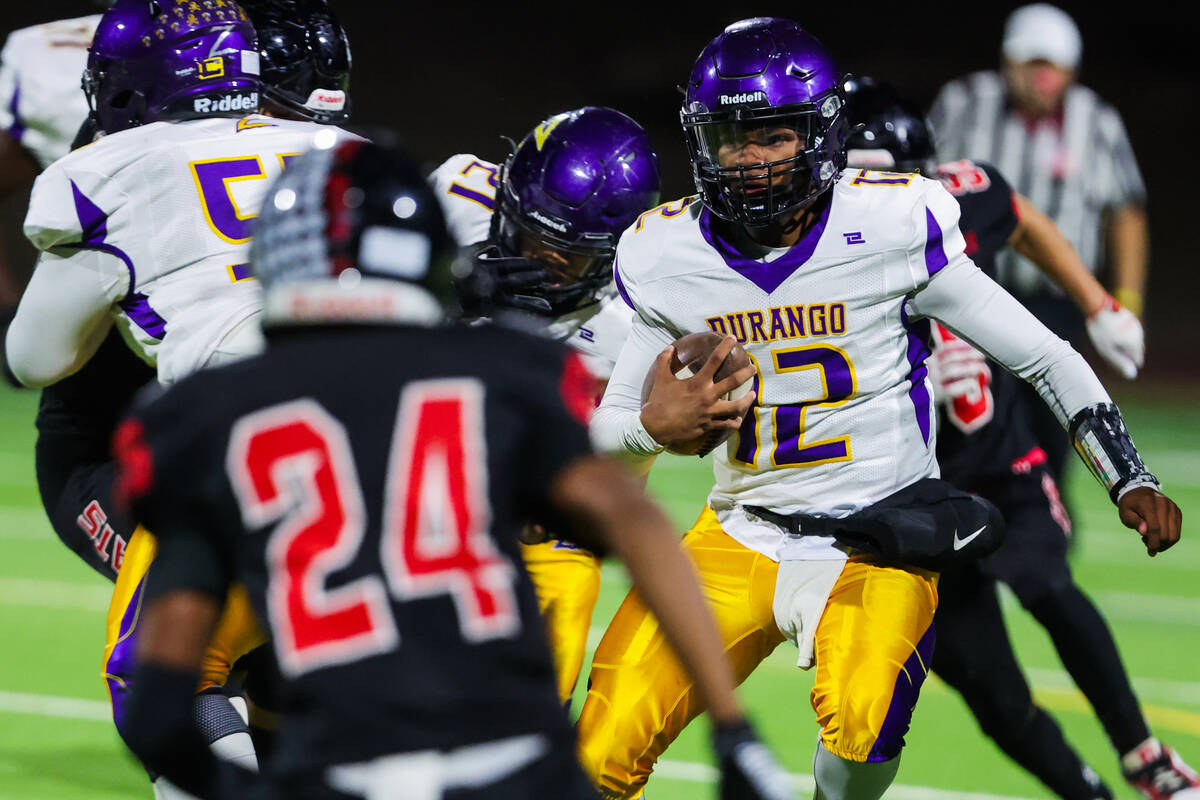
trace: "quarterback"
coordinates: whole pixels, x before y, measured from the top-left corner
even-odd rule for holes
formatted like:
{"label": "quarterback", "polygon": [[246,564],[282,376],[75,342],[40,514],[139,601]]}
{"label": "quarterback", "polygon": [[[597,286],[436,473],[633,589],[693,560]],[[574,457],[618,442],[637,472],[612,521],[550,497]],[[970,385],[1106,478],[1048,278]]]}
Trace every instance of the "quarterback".
{"label": "quarterback", "polygon": [[[465,153],[451,157],[433,172],[429,179],[442,206],[452,238],[469,254],[460,264],[473,270],[461,282],[467,314],[524,310],[545,323],[544,333],[577,351],[593,376],[606,382],[629,333],[632,313],[612,285],[612,263],[619,235],[641,213],[656,204],[659,194],[658,160],[643,129],[631,118],[611,108],[585,107],[551,116],[529,132],[502,166]],[[567,541],[526,536],[520,550],[534,583],[541,612],[546,619],[562,702],[569,703],[585,654],[592,613],[599,592],[600,564],[593,554]],[[597,399],[604,386],[596,386]]]}
{"label": "quarterback", "polygon": [[[733,24],[704,48],[688,80],[681,117],[700,194],[647,211],[620,239],[615,270],[618,289],[635,313],[633,327],[591,425],[593,438],[605,450],[649,456],[716,427],[737,431],[714,455],[715,486],[684,544],[695,560],[738,678],[743,679],[786,637],[799,647],[799,666],[817,668],[811,700],[821,732],[813,763],[818,799],[876,800],[891,783],[933,647],[937,570],[845,544],[845,530],[909,488],[937,478],[935,415],[925,363],[933,318],[1039,388],[1117,504],[1123,523],[1138,530],[1152,556],[1179,539],[1180,513],[1139,458],[1115,406],[1081,357],[1039,323],[965,256],[957,202],[939,183],[916,175],[844,169],[846,128],[840,77],[823,45],[792,21],[758,17]],[[610,797],[637,797],[658,756],[702,707],[635,592],[613,619],[594,657],[588,698],[579,721],[581,759],[598,784]],[[665,380],[674,339],[703,329],[729,335],[713,356],[722,359],[736,338],[755,363],[714,385],[707,370],[689,380]],[[986,534],[980,529],[937,528],[946,556]],[[882,542],[906,553],[911,529],[898,522],[879,533]],[[720,399],[730,383],[754,377],[755,391],[738,401]],[[659,378],[644,405],[640,387],[651,368]]]}

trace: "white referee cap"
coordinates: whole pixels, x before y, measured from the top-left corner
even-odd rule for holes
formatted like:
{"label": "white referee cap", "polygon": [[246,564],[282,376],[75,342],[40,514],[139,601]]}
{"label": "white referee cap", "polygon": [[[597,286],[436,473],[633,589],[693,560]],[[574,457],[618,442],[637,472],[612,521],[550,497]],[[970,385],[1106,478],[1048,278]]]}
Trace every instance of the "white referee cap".
{"label": "white referee cap", "polygon": [[1020,63],[1037,59],[1044,59],[1062,67],[1073,68],[1078,65],[1082,50],[1081,35],[1074,21],[1067,13],[1056,7],[1044,2],[1018,7],[1007,19],[1004,30],[1002,48],[1004,55],[1014,62]]}

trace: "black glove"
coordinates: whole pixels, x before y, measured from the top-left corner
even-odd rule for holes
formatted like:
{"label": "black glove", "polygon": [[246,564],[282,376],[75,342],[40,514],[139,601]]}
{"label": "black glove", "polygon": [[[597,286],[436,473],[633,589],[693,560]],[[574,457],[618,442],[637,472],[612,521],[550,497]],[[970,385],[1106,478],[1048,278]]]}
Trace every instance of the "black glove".
{"label": "black glove", "polygon": [[508,308],[538,314],[551,314],[551,307],[548,301],[531,293],[535,287],[553,282],[553,274],[540,262],[532,259],[505,256],[499,246],[491,241],[484,241],[464,249],[454,268],[455,282],[464,316],[470,318],[491,316],[497,308]]}
{"label": "black glove", "polygon": [[719,726],[714,730],[713,744],[720,768],[720,800],[796,800],[796,795],[789,776],[764,744],[760,741],[749,723],[744,721],[740,723]]}
{"label": "black glove", "polygon": [[90,113],[83,122],[70,146],[72,151],[79,148],[92,144],[100,132],[98,120],[94,113]]}

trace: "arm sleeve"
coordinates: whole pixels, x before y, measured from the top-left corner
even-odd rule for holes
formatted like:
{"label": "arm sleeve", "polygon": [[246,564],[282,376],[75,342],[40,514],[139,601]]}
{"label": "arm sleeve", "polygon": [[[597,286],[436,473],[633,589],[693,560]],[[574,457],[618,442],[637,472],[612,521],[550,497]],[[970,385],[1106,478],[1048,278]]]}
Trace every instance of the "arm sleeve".
{"label": "arm sleeve", "polygon": [[127,292],[129,277],[123,263],[115,256],[99,250],[70,250],[63,249],[43,253],[19,304],[17,312],[5,338],[5,349],[8,366],[17,379],[26,386],[39,387],[54,383],[76,371],[96,350],[111,325],[111,307]]}
{"label": "arm sleeve", "polygon": [[618,244],[617,258],[614,264],[614,280],[621,298],[633,311],[630,331],[618,356],[599,407],[591,419],[590,430],[593,445],[599,452],[620,456],[635,473],[643,474],[648,471],[656,455],[665,449],[646,431],[640,417],[642,404],[641,393],[646,376],[658,355],[676,339],[677,335],[662,325],[646,312],[642,299],[643,287],[635,280],[633,270],[621,270],[622,263],[629,263],[630,234],[626,233]]}
{"label": "arm sleeve", "polygon": [[650,459],[664,449],[645,429],[640,419],[642,386],[646,376],[660,352],[672,343],[673,337],[664,329],[651,325],[639,314],[635,314],[630,332],[615,365],[599,407],[591,419],[590,430],[593,446],[600,452],[628,457],[633,456],[635,461]]}
{"label": "arm sleeve", "polygon": [[1091,405],[1112,402],[1101,383],[1082,357],[1065,342],[1053,334],[1010,294],[980,271],[964,256],[943,269],[909,300],[909,314],[934,318],[1008,369],[1032,384],[1065,428],[1076,413]]}

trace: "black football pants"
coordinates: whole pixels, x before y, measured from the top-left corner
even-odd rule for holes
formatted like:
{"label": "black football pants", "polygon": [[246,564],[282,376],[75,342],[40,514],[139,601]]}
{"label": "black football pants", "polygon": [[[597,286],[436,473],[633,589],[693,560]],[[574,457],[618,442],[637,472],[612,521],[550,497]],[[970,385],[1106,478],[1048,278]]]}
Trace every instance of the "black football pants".
{"label": "black football pants", "polygon": [[1035,705],[1008,638],[996,593],[996,581],[1007,583],[1027,610],[1046,628],[1067,671],[1091,703],[1118,754],[1133,748],[1150,735],[1109,630],[1098,610],[1073,581],[1066,559],[1067,535],[1059,521],[1066,518],[1047,470],[1037,467],[1030,474],[1003,476],[974,488],[998,506],[1009,525],[1006,540],[998,551],[978,562],[942,575],[936,621],[939,639],[933,662],[934,670],[962,694],[984,731],[1008,754],[1062,797],[1095,797],[1081,777],[1082,765],[1048,715]]}

